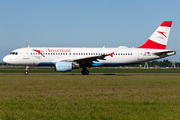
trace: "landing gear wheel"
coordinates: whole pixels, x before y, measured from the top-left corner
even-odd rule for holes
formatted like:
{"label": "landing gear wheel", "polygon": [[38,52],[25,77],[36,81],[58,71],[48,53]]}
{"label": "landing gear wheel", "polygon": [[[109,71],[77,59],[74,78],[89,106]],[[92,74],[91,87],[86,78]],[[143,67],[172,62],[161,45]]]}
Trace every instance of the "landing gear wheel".
{"label": "landing gear wheel", "polygon": [[25,75],[28,75],[29,72],[27,71],[25,71]]}
{"label": "landing gear wheel", "polygon": [[26,74],[24,75],[28,75],[29,72],[28,71],[29,66],[26,66],[26,69],[24,73]]}
{"label": "landing gear wheel", "polygon": [[89,75],[89,71],[87,70],[83,70],[81,71],[82,75]]}

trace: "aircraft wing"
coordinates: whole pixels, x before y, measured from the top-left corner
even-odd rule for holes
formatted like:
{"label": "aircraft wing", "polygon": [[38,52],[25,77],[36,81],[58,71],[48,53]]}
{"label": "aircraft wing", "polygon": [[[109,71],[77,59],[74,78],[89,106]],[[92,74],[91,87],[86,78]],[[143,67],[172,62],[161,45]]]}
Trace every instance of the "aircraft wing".
{"label": "aircraft wing", "polygon": [[167,55],[165,56],[169,55],[167,56],[171,55],[176,54],[176,51],[163,51],[161,52],[155,52],[154,54],[158,56]]}
{"label": "aircraft wing", "polygon": [[107,60],[105,58],[106,56],[110,56],[113,57],[114,52],[113,52],[109,54],[98,55],[89,57],[80,58],[71,60],[80,64],[86,64],[90,63],[91,64],[95,61],[99,62],[98,61],[98,59],[103,60]]}

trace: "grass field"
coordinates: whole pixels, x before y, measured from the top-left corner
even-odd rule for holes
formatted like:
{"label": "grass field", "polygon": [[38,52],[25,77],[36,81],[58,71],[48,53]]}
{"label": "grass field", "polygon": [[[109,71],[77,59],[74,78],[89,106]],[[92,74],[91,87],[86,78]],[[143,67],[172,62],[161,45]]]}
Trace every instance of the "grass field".
{"label": "grass field", "polygon": [[65,119],[67,120],[72,119],[89,119],[87,120],[95,119],[110,120],[143,119],[151,120],[157,119],[159,120],[164,119],[171,120],[180,119],[180,77],[178,76],[108,76],[38,76],[8,76],[2,75],[0,78],[0,119],[6,120],[21,119],[19,120],[30,119],[43,119],[54,120]]}
{"label": "grass field", "polygon": [[[180,76],[180,69],[123,69],[125,68],[121,69],[107,68],[108,69],[94,68],[88,68],[88,69],[91,75],[92,74],[140,74],[138,73],[145,74],[179,74]],[[40,74],[38,73],[45,74],[49,74],[47,73],[56,74],[81,74],[81,70],[83,69],[76,69],[69,72],[62,73],[56,72],[55,72],[54,68],[30,68],[29,71],[30,74],[35,73]],[[0,68],[0,74],[8,73],[15,74],[24,74],[25,70],[25,68]]]}

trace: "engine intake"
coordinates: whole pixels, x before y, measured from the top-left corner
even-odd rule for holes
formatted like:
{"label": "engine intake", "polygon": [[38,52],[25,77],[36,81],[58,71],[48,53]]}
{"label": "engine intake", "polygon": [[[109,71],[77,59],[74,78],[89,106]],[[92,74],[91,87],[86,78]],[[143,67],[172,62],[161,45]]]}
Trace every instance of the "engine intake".
{"label": "engine intake", "polygon": [[71,62],[56,62],[55,67],[55,71],[60,72],[67,72],[72,70],[73,69],[79,69],[79,64]]}

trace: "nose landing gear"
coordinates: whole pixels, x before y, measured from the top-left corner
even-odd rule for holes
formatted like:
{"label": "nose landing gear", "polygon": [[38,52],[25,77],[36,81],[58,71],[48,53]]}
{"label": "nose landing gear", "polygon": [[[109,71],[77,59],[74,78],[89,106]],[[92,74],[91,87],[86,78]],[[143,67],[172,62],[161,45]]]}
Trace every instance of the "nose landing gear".
{"label": "nose landing gear", "polygon": [[25,73],[24,71],[25,75],[28,75],[29,72],[28,71],[29,65],[28,67],[27,65],[25,71],[26,69]]}

